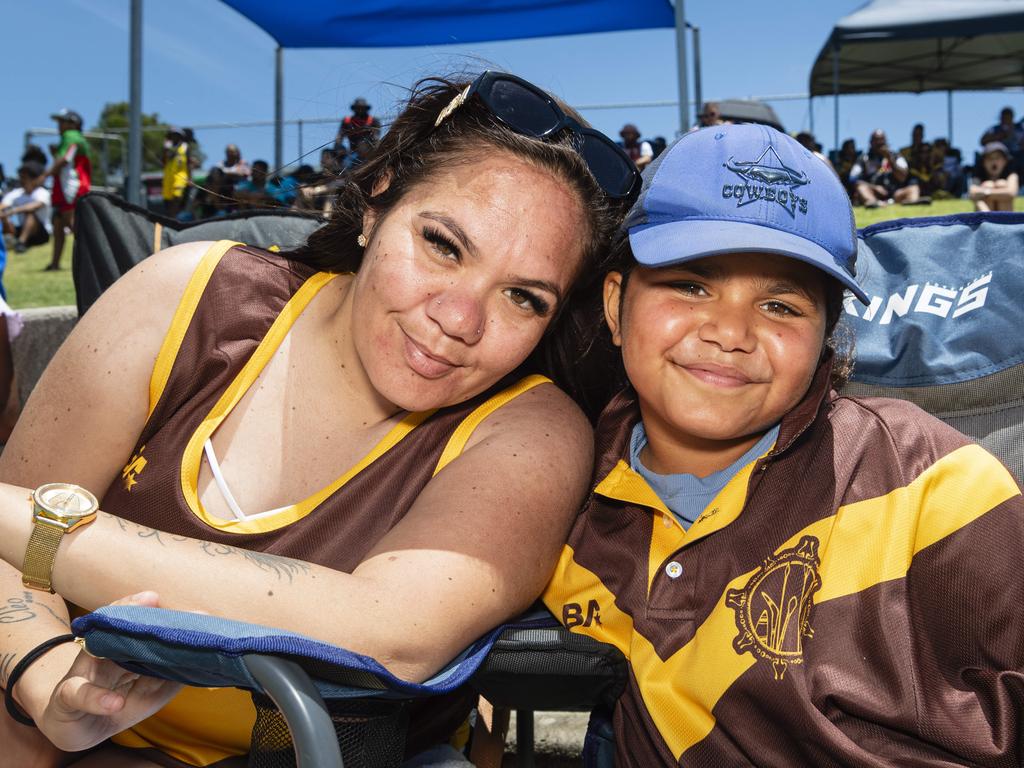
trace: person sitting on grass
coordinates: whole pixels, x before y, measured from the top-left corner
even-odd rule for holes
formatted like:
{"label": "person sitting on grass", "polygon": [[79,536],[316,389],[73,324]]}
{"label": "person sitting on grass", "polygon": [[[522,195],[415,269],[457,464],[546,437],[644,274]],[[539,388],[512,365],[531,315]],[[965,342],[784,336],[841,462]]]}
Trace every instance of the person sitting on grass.
{"label": "person sitting on grass", "polygon": [[36,162],[29,161],[18,168],[18,177],[21,186],[9,191],[0,201],[0,222],[4,234],[13,236],[15,240],[13,248],[16,253],[22,253],[30,247],[46,244],[50,240],[51,222],[51,197],[49,192],[43,185],[45,178],[43,166]]}
{"label": "person sitting on grass", "polygon": [[[629,384],[606,408],[597,426],[595,483],[543,598],[569,630],[618,646],[632,666],[626,689],[608,720],[592,717],[592,745],[608,747],[613,733],[617,768],[760,766],[928,767],[1021,765],[1024,758],[1024,568],[1024,501],[1013,475],[989,452],[908,401],[836,395],[851,365],[839,324],[846,290],[868,303],[855,277],[857,242],[851,206],[837,176],[794,140],[767,127],[740,125],[689,133],[653,163],[614,254],[619,265],[604,280],[605,317]],[[762,171],[758,199],[737,201],[738,176],[752,168]]]}
{"label": "person sitting on grass", "polygon": [[912,204],[920,202],[920,192],[916,181],[910,173],[909,165],[904,157],[891,151],[888,145],[885,133],[878,129],[871,134],[869,150],[860,157],[851,170],[849,180],[854,189],[857,200],[869,209],[897,203]]}
{"label": "person sitting on grass", "polygon": [[986,144],[983,151],[980,167],[976,169],[977,174],[969,189],[969,197],[974,203],[975,211],[1012,211],[1014,199],[1019,192],[1019,178],[1015,166],[1011,163],[1009,152],[1005,144],[997,141]]}

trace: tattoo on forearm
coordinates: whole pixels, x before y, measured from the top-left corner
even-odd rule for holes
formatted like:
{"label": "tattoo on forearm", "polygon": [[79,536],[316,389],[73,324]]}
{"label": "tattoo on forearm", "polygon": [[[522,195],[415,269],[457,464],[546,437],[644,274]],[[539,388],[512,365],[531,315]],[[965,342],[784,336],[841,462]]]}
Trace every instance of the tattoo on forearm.
{"label": "tattoo on forearm", "polygon": [[303,573],[309,574],[310,565],[304,562],[265,553],[252,551],[215,543],[200,541],[199,546],[208,555],[212,557],[233,556],[240,556],[256,566],[262,571],[275,574],[280,581],[286,576],[290,584],[296,574]]}
{"label": "tattoo on forearm", "polygon": [[100,513],[104,516],[113,519],[122,531],[128,533],[133,532],[139,539],[153,539],[162,546],[165,546],[162,536],[167,535],[160,531],[147,526],[143,526],[112,514],[106,513]]}
{"label": "tattoo on forearm", "polygon": [[60,615],[49,606],[44,603],[39,603],[38,606],[46,611],[55,619],[66,628],[70,629],[70,622],[68,618]]}
{"label": "tattoo on forearm", "polygon": [[4,604],[0,604],[0,624],[5,624],[16,623],[33,619],[36,617],[33,600],[30,593],[26,593],[23,597],[9,597]]}
{"label": "tattoo on forearm", "polygon": [[252,551],[227,545],[193,539],[183,536],[171,535],[146,526],[143,526],[108,513],[101,513],[114,519],[123,532],[134,534],[137,538],[154,540],[162,546],[166,546],[164,539],[168,538],[173,542],[178,543],[194,541],[205,554],[211,557],[220,557],[239,556],[256,566],[262,571],[276,575],[279,580],[287,578],[290,583],[298,573],[310,573],[310,564],[300,561],[260,552]]}
{"label": "tattoo on forearm", "polygon": [[6,687],[8,677],[14,666],[14,662],[18,655],[14,653],[8,653],[0,656],[0,685]]}

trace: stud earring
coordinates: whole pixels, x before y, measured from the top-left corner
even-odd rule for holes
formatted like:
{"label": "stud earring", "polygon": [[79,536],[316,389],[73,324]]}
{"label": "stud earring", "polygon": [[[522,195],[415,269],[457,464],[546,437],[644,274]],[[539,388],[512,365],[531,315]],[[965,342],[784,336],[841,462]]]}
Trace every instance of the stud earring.
{"label": "stud earring", "polygon": [[367,240],[364,234],[360,233],[357,238],[357,243],[359,247],[365,248],[367,244]]}

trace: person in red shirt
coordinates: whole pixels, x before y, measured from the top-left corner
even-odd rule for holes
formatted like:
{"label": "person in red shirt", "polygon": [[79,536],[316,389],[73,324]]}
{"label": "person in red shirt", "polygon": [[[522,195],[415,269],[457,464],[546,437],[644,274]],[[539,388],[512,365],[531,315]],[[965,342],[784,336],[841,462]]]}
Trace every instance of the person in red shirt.
{"label": "person in red shirt", "polygon": [[53,176],[52,204],[54,209],[53,252],[51,262],[44,270],[49,271],[59,270],[65,238],[65,228],[73,229],[75,205],[79,199],[89,192],[91,184],[91,150],[81,131],[82,119],[78,112],[65,108],[50,116],[57,121],[61,137],[60,144],[53,150],[54,160],[45,173]]}
{"label": "person in red shirt", "polygon": [[347,140],[347,148],[350,155],[366,151],[367,147],[371,148],[376,145],[379,138],[380,124],[378,120],[370,114],[371,106],[366,99],[359,97],[349,106],[353,114],[345,117],[340,125],[334,146],[335,150],[343,148]]}

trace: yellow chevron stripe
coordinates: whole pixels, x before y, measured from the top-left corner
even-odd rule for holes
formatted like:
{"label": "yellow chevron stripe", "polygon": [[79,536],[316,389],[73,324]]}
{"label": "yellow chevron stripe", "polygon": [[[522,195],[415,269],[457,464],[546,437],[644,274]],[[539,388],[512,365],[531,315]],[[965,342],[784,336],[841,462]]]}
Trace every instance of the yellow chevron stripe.
{"label": "yellow chevron stripe", "polygon": [[634,634],[632,618],[616,607],[614,594],[607,589],[596,574],[577,564],[574,559],[574,550],[567,544],[561,554],[554,573],[541,598],[549,610],[559,619],[562,615],[563,606],[569,603],[578,603],[584,606],[592,599],[597,601],[600,606],[600,624],[595,622],[589,627],[573,627],[572,631],[588,635],[598,640],[615,646],[628,658],[630,654],[630,643],[640,635]]}
{"label": "yellow chevron stripe", "polygon": [[240,243],[224,240],[215,243],[207,250],[190,279],[176,310],[155,362],[150,382],[148,419],[152,414],[165,388],[180,347],[202,295],[216,267],[227,250]]}
{"label": "yellow chevron stripe", "polygon": [[529,375],[514,384],[499,392],[480,405],[463,420],[452,434],[433,472],[434,477],[448,464],[462,453],[466,443],[479,424],[495,411],[520,395],[541,384],[552,382],[549,378],[539,375]]}

